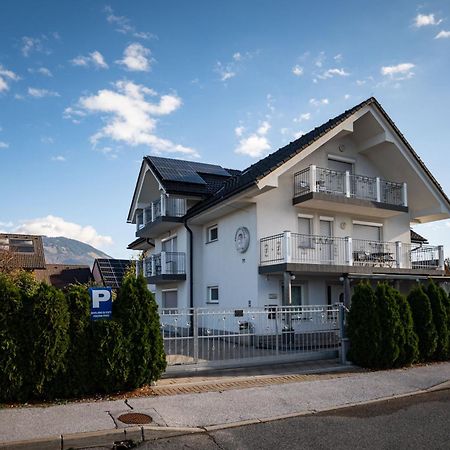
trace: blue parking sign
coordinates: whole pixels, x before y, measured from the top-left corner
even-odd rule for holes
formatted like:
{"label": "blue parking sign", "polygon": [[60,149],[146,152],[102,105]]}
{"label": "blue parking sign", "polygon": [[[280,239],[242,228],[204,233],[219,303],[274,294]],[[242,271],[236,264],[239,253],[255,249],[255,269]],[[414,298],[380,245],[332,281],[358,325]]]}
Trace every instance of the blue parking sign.
{"label": "blue parking sign", "polygon": [[94,320],[111,319],[112,315],[112,291],[110,287],[95,287],[93,288],[89,288],[89,292],[91,300],[91,320],[94,321]]}

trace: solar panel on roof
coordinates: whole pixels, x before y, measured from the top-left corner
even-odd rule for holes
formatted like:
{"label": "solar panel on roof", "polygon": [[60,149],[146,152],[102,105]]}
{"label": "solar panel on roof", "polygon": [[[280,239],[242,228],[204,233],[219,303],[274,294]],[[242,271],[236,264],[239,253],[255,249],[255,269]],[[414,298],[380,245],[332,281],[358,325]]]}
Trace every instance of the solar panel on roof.
{"label": "solar panel on roof", "polygon": [[125,273],[128,269],[131,264],[132,263],[128,260],[102,259],[97,259],[98,267],[103,281],[105,285],[113,288],[114,289],[118,289],[122,282]]}

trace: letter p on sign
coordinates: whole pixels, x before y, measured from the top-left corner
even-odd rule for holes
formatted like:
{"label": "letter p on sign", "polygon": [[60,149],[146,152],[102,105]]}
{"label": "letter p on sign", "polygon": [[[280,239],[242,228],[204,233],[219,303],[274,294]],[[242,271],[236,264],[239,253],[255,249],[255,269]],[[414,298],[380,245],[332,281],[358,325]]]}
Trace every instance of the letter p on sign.
{"label": "letter p on sign", "polygon": [[112,297],[111,288],[107,287],[91,288],[90,287],[89,291],[91,299],[91,320],[110,319],[112,315]]}

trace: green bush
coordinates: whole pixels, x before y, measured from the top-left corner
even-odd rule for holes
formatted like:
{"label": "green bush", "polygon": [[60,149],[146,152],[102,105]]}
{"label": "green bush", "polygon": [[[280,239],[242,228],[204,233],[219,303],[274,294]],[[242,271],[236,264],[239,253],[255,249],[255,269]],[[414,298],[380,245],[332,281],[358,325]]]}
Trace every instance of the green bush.
{"label": "green bush", "polygon": [[69,326],[69,313],[66,298],[61,291],[42,282],[34,296],[31,308],[31,315],[27,330],[30,338],[30,345],[28,349],[29,367],[28,381],[30,385],[30,394],[37,397],[53,397],[58,391],[58,386],[54,382],[60,374],[65,372],[66,364],[66,354],[69,344],[68,330]]}
{"label": "green bush", "polygon": [[20,363],[21,347],[21,332],[19,325],[23,306],[20,291],[10,278],[0,273],[0,401],[10,401],[14,400],[20,396],[23,380],[22,367]]}
{"label": "green bush", "polygon": [[398,309],[401,322],[402,322],[403,331],[399,345],[400,352],[396,365],[400,367],[405,365],[409,365],[417,361],[419,357],[418,338],[416,333],[414,330],[414,324],[410,307],[404,295],[402,295],[398,290],[393,290],[393,295],[397,304]]}
{"label": "green bush", "polygon": [[381,341],[380,330],[377,307],[377,301],[374,290],[369,283],[361,283],[355,287],[350,310],[347,317],[347,332],[350,339],[350,349],[348,357],[356,364],[363,367],[372,368],[378,367],[378,362]]}
{"label": "green bush", "polygon": [[64,382],[65,389],[64,395],[75,396],[82,395],[93,391],[93,379],[91,373],[91,366],[92,362],[91,353],[93,351],[92,344],[92,329],[90,317],[90,298],[87,287],[83,285],[71,285],[65,293],[68,302],[70,314],[69,335],[69,349],[66,356],[66,365],[67,369]]}
{"label": "green bush", "polygon": [[448,341],[447,339],[447,355],[446,359],[450,359],[450,298],[442,287],[438,286],[441,293],[441,297],[446,311],[447,317]]}
{"label": "green bush", "polygon": [[408,302],[410,306],[413,318],[414,328],[419,340],[419,356],[420,360],[425,361],[430,360],[436,351],[437,343],[437,335],[433,320],[432,310],[429,298],[423,289],[421,285],[417,285],[410,292],[408,296]]}
{"label": "green bush", "polygon": [[142,275],[136,278],[134,271],[130,270],[125,276],[115,302],[113,313],[114,317],[121,322],[126,340],[129,357],[129,364],[128,387],[134,388],[158,379],[166,368],[166,362],[157,307],[153,294],[148,289],[145,279]]}
{"label": "green bush", "polygon": [[94,389],[98,392],[104,392],[106,393],[121,390],[126,388],[129,374],[129,354],[121,324],[115,320],[98,320],[92,324],[93,334],[93,341],[91,357],[91,364],[92,378],[94,385]]}
{"label": "green bush", "polygon": [[375,293],[377,301],[377,309],[380,338],[380,343],[377,362],[377,367],[382,368],[390,368],[396,366],[400,353],[400,346],[405,342],[405,336],[394,292],[395,290],[386,283],[378,283]]}
{"label": "green bush", "polygon": [[434,359],[443,360],[447,359],[449,347],[448,349],[449,333],[447,312],[446,308],[445,293],[442,289],[440,289],[431,279],[427,287],[427,292],[430,302],[432,311],[433,321],[437,335],[437,344],[436,349],[433,355]]}

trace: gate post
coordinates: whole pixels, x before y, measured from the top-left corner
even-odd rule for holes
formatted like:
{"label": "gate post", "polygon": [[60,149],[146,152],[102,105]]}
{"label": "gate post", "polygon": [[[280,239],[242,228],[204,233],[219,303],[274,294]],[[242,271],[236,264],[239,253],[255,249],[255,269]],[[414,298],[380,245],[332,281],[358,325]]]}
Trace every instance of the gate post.
{"label": "gate post", "polygon": [[345,331],[345,305],[339,302],[338,307],[338,313],[339,335],[339,339],[341,344],[339,350],[339,359],[341,364],[347,364],[347,354],[349,346],[349,340],[346,336]]}
{"label": "gate post", "polygon": [[197,308],[193,308],[192,310],[192,314],[193,336],[193,354],[194,364],[197,364],[198,362],[199,345],[198,338],[198,313]]}

